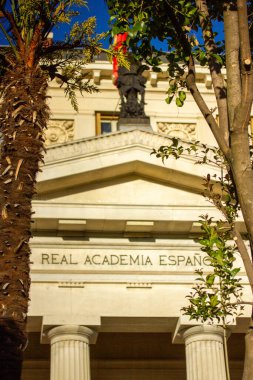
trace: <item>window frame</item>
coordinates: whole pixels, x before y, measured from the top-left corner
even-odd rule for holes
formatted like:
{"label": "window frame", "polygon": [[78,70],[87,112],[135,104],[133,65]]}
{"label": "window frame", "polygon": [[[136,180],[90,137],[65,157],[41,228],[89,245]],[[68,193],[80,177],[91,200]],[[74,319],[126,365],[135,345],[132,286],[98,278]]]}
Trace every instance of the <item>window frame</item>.
{"label": "window frame", "polygon": [[117,121],[119,118],[119,113],[115,112],[110,112],[96,111],[95,115],[96,123],[96,135],[102,135],[101,126],[101,121]]}

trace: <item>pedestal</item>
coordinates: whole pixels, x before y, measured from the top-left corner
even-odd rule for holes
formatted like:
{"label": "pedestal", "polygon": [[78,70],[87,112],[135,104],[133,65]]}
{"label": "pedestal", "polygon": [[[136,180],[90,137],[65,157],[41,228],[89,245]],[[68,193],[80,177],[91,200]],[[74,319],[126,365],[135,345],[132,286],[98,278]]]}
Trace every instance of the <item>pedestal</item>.
{"label": "pedestal", "polygon": [[120,117],[117,123],[117,126],[118,130],[123,131],[125,131],[130,130],[134,128],[148,131],[152,131],[152,128],[150,122],[150,118],[148,117],[138,118],[124,118]]}
{"label": "pedestal", "polygon": [[223,344],[223,328],[221,327],[210,325],[200,325],[188,329],[182,334],[185,341],[186,351],[187,380],[226,380],[226,374]]}
{"label": "pedestal", "polygon": [[47,333],[50,340],[51,346],[50,380],[90,380],[90,368],[89,345],[90,338],[93,334],[93,331],[86,327],[71,325],[67,325],[54,328]]}

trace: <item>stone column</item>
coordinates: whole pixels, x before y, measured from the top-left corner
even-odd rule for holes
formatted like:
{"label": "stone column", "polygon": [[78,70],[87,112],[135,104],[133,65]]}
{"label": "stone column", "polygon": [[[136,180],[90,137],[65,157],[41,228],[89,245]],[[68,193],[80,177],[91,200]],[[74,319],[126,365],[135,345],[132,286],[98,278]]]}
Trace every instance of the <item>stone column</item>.
{"label": "stone column", "polygon": [[223,328],[211,325],[199,325],[188,329],[182,334],[186,345],[186,356],[187,380],[226,380],[226,374],[224,354],[223,343]]}
{"label": "stone column", "polygon": [[64,325],[53,328],[48,333],[51,344],[50,380],[90,380],[90,369],[89,346],[89,340],[93,333],[93,331],[86,327],[75,325]]}

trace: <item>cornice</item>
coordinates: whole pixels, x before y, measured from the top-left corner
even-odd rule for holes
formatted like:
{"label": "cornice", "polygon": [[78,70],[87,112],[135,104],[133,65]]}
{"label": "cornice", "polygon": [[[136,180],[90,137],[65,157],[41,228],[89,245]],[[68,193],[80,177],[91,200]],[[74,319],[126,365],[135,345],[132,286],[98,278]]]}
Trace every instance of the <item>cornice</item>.
{"label": "cornice", "polygon": [[[72,159],[76,157],[93,155],[97,154],[101,154],[112,151],[125,149],[131,147],[137,146],[150,151],[164,145],[170,145],[173,139],[165,135],[134,128],[126,131],[122,131],[84,139],[53,146],[48,148],[45,157],[45,165],[58,162],[63,160]],[[182,146],[189,146],[188,142],[182,142]]]}

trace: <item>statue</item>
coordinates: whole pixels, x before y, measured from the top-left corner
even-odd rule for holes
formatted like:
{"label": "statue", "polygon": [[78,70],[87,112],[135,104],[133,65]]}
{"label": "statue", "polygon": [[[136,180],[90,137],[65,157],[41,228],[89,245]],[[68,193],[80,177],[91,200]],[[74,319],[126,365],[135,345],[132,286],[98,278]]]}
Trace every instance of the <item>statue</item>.
{"label": "statue", "polygon": [[147,68],[143,65],[139,66],[136,64],[132,64],[130,70],[130,71],[123,67],[119,68],[119,76],[117,82],[117,87],[119,91],[121,102],[120,118],[128,119],[132,119],[147,118],[144,111],[144,107],[145,103],[144,99],[145,93],[145,84],[147,80],[142,76],[142,72]]}

